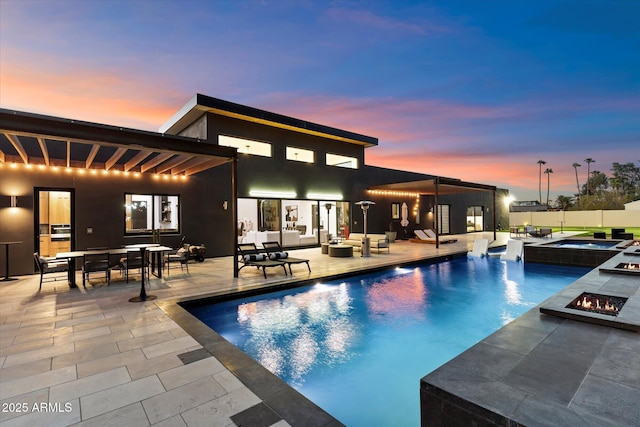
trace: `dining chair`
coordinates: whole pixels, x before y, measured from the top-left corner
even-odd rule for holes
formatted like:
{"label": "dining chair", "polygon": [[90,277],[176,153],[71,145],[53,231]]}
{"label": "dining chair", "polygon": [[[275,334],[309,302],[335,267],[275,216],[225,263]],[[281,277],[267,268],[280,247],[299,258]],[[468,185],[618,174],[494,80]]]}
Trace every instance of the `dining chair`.
{"label": "dining chair", "polygon": [[[177,268],[180,267],[182,272],[186,267],[187,274],[189,274],[188,264],[190,252],[189,245],[185,243],[182,247],[177,250],[175,254],[169,254],[165,255],[164,260],[166,264],[167,268],[167,275],[169,275],[170,268]],[[171,265],[173,262],[173,267]]]}
{"label": "dining chair", "polygon": [[104,273],[108,286],[110,283],[110,274],[109,251],[100,251],[98,252],[84,254],[82,273],[83,279],[83,287],[86,287],[86,283],[89,279],[91,273]]}
{"label": "dining chair", "polygon": [[141,276],[143,268],[147,269],[147,274],[148,276],[149,263],[147,255],[143,260],[140,251],[135,250],[133,251],[128,251],[123,259],[121,267],[124,272],[126,282],[129,283],[129,274],[130,270],[139,270]]}
{"label": "dining chair", "polygon": [[[36,265],[40,275],[39,289],[41,290],[42,284],[45,279],[44,275],[49,275],[46,281],[68,280],[69,266],[69,262],[66,260],[48,259],[41,256],[37,252],[33,254]],[[52,273],[66,273],[64,277],[59,274],[55,275]]]}

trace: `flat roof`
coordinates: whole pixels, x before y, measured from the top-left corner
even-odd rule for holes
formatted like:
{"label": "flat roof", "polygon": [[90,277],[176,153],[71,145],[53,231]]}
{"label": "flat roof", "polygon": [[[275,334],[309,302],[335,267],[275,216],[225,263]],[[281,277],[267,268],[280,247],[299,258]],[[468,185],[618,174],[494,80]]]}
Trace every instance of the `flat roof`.
{"label": "flat roof", "polygon": [[160,133],[178,134],[204,114],[209,113],[233,118],[259,124],[322,137],[369,147],[378,145],[378,139],[376,138],[315,123],[227,101],[200,94],[197,94],[191,99],[163,125],[159,129]]}
{"label": "flat roof", "polygon": [[203,140],[107,125],[4,109],[0,109],[0,162],[7,162],[53,166],[142,172],[179,174],[190,175],[229,162],[238,156],[235,148],[218,146]]}
{"label": "flat roof", "polygon": [[401,182],[370,187],[369,190],[410,192],[428,195],[433,195],[437,192],[439,195],[446,194],[458,194],[476,191],[496,191],[498,187],[494,186],[462,181],[457,179],[442,177],[436,177],[431,179],[413,181]]}

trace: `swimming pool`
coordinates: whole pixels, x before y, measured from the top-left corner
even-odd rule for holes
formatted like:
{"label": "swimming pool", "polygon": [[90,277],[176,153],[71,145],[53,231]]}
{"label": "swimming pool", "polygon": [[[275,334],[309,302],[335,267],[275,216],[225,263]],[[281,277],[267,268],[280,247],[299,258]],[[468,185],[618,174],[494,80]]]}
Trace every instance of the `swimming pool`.
{"label": "swimming pool", "polygon": [[206,306],[189,308],[190,312],[342,422],[349,426],[419,426],[419,382],[422,377],[569,284],[590,270],[502,261],[493,257],[478,259],[464,257],[416,268],[403,268],[326,283]]}

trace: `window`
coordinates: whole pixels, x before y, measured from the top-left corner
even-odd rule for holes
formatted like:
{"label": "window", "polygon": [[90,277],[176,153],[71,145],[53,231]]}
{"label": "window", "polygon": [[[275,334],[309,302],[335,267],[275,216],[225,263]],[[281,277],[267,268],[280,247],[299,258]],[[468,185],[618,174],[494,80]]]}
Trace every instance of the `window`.
{"label": "window", "polygon": [[358,160],[357,158],[340,155],[328,153],[326,155],[326,165],[355,169],[358,169]]}
{"label": "window", "polygon": [[472,232],[483,231],[483,206],[469,206],[467,210],[467,232]]}
{"label": "window", "polygon": [[223,135],[219,135],[218,140],[219,145],[224,146],[233,147],[238,149],[238,153],[254,155],[266,157],[272,157],[272,149],[271,144],[257,141]]}
{"label": "window", "polygon": [[162,233],[177,233],[180,231],[179,222],[179,196],[173,195],[155,195],[125,194],[125,234],[150,234],[154,230],[158,230]]}
{"label": "window", "polygon": [[299,148],[290,146],[286,146],[286,159],[289,160],[310,163],[315,163],[315,155],[314,151]]}
{"label": "window", "polygon": [[438,217],[439,225],[438,234],[450,234],[450,205],[438,205]]}
{"label": "window", "polygon": [[400,211],[401,207],[400,203],[392,203],[391,206],[391,216],[392,220],[400,219]]}

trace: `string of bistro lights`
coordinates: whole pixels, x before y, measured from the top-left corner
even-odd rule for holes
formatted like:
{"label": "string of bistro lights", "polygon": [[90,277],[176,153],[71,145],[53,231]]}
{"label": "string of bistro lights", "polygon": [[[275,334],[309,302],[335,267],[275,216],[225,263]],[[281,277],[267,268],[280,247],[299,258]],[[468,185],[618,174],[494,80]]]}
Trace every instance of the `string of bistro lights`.
{"label": "string of bistro lights", "polygon": [[[105,176],[118,176],[139,178],[144,174],[141,172],[133,171],[124,171],[117,169],[113,169],[109,170],[105,169],[92,169],[58,166],[48,166],[43,164],[35,165],[29,163],[23,164],[13,163],[9,163],[8,166],[13,169],[16,169],[22,167],[27,170],[33,170],[35,169],[43,171],[61,172],[65,172],[69,174],[74,173],[81,175],[87,175],[96,176],[100,175]],[[172,180],[176,181],[181,180],[187,180],[187,175],[183,174],[177,174],[173,175],[166,173],[153,173],[145,175],[151,175],[155,179]],[[0,168],[8,164],[0,161]]]}
{"label": "string of bistro lights", "polygon": [[415,197],[415,202],[414,206],[412,210],[414,216],[418,215],[420,204],[420,193],[412,192],[401,191],[381,190],[367,190],[368,193],[372,195],[384,196],[407,197]]}

